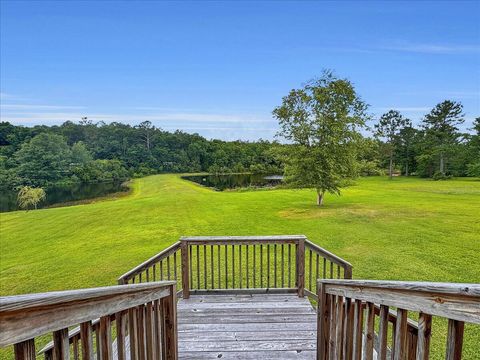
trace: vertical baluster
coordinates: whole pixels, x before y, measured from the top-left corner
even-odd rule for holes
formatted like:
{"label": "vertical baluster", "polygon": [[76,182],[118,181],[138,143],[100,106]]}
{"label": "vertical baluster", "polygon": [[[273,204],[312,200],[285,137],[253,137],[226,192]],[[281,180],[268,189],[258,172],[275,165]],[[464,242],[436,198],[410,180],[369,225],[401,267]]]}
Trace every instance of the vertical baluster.
{"label": "vertical baluster", "polygon": [[140,272],[139,277],[139,283],[142,283],[142,272]]}
{"label": "vertical baluster", "polygon": [[249,286],[249,246],[247,243],[246,248],[246,287],[248,290]]}
{"label": "vertical baluster", "polygon": [[225,244],[224,246],[225,248],[225,288],[228,289],[228,245]]}
{"label": "vertical baluster", "polygon": [[379,323],[378,340],[379,344],[377,354],[378,352],[377,360],[386,360],[387,355],[388,323],[389,307],[384,305],[380,305]]}
{"label": "vertical baluster", "polygon": [[170,261],[171,263],[170,258],[172,256],[168,256],[167,259],[167,279],[170,280],[171,280],[171,276]]}
{"label": "vertical baluster", "polygon": [[100,345],[101,341],[100,336],[100,322],[96,322],[98,323],[94,324],[94,329],[96,345],[96,356],[97,360],[101,359],[101,352]]}
{"label": "vertical baluster", "polygon": [[193,251],[192,246],[187,244],[187,245],[189,249],[189,255],[190,260],[189,263],[190,281],[190,287],[193,287]]}
{"label": "vertical baluster", "polygon": [[354,315],[354,300],[346,297],[345,302],[344,329],[343,342],[342,359],[352,360],[353,342]]}
{"label": "vertical baluster", "polygon": [[374,321],[375,317],[374,308],[374,304],[370,302],[367,302],[366,307],[366,318],[365,327],[363,356],[363,360],[373,360],[374,337],[375,336],[374,331]]}
{"label": "vertical baluster", "polygon": [[355,300],[354,307],[354,313],[353,336],[353,360],[362,360],[362,335],[363,313],[362,304],[361,300]]}
{"label": "vertical baluster", "polygon": [[157,359],[162,359],[163,339],[163,334],[162,330],[163,324],[163,309],[160,305],[160,300],[156,299],[153,304],[153,319],[154,325],[153,323],[154,333],[154,346]]}
{"label": "vertical baluster", "polygon": [[274,244],[274,288],[277,288],[277,244]]}
{"label": "vertical baluster", "polygon": [[256,264],[256,246],[254,243],[253,248],[253,288],[256,288],[257,285],[256,280],[257,269]]}
{"label": "vertical baluster", "polygon": [[149,272],[149,268],[147,268],[145,272],[146,272],[146,282],[149,282],[150,278]]}
{"label": "vertical baluster", "polygon": [[214,289],[215,289],[214,278],[214,245],[210,245],[210,256],[211,280],[211,288]]}
{"label": "vertical baluster", "polygon": [[174,262],[173,266],[174,270],[174,279],[177,280],[177,259],[178,251],[176,251],[173,255],[173,262]]}
{"label": "vertical baluster", "polygon": [[316,274],[314,282],[315,289],[315,293],[317,291],[316,286],[317,288],[317,281],[319,277],[319,255],[320,254],[316,253]]}
{"label": "vertical baluster", "polygon": [[146,341],[146,360],[153,360],[157,358],[155,351],[154,340],[154,331],[153,308],[153,302],[148,302],[146,306],[145,323],[146,337],[145,335]]}
{"label": "vertical baluster", "polygon": [[330,279],[331,279],[335,278],[333,276],[333,272],[334,266],[333,262],[330,261]]}
{"label": "vertical baluster", "polygon": [[219,245],[217,245],[217,249],[218,265],[218,288],[220,289],[222,287],[221,282],[221,246]]}
{"label": "vertical baluster", "polygon": [[397,309],[397,315],[395,335],[395,341],[394,360],[403,360],[406,358],[407,342],[407,310],[401,309]]}
{"label": "vertical baluster", "polygon": [[267,288],[270,288],[270,244],[267,244]]}
{"label": "vertical baluster", "polygon": [[424,313],[420,313],[418,323],[418,328],[417,351],[417,360],[428,360],[429,358],[431,332],[432,316]]}
{"label": "vertical baluster", "polygon": [[137,325],[138,317],[138,308],[130,308],[128,311],[129,320],[128,321],[129,331],[130,353],[130,360],[139,360],[138,334],[138,329]]}
{"label": "vertical baluster", "polygon": [[156,263],[153,264],[152,273],[153,277],[153,281],[156,281]]}
{"label": "vertical baluster", "polygon": [[[181,269],[180,268],[182,291],[182,295],[184,299],[188,299],[190,294],[190,289],[192,285],[192,266],[193,268],[191,257],[191,246],[185,241],[181,241],[181,259],[180,263]],[[190,257],[189,254],[189,248],[190,250]]]}
{"label": "vertical baluster", "polygon": [[14,344],[14,350],[15,360],[35,360],[36,356],[35,345],[35,341],[34,339],[30,339],[19,343]]}
{"label": "vertical baluster", "polygon": [[326,279],[327,269],[327,262],[326,258],[323,258],[323,274],[322,278]]}
{"label": "vertical baluster", "polygon": [[340,279],[341,277],[341,269],[339,265],[337,265],[337,279]]}
{"label": "vertical baluster", "polygon": [[[322,360],[326,360],[328,356],[329,339],[330,319],[330,305],[332,296],[326,293],[324,284],[320,284],[318,292],[317,330],[317,359]],[[290,249],[290,243],[289,246]]]}
{"label": "vertical baluster", "polygon": [[312,277],[312,251],[313,250],[309,249],[309,290],[311,291],[313,290]]}
{"label": "vertical baluster", "polygon": [[200,280],[200,260],[199,249],[199,245],[196,245],[196,269],[197,275],[196,273],[197,281],[197,289],[201,289]]}
{"label": "vertical baluster", "polygon": [[207,248],[205,244],[203,247],[203,263],[204,281],[204,289],[207,289]]}
{"label": "vertical baluster", "polygon": [[117,350],[117,359],[120,360],[124,360],[126,359],[125,348],[125,327],[126,323],[125,318],[125,313],[123,312],[118,312],[115,314],[116,328],[116,332],[117,338],[116,336]]}
{"label": "vertical baluster", "polygon": [[100,318],[100,355],[102,360],[112,360],[113,357],[112,350],[111,323],[110,316],[104,316]]}
{"label": "vertical baluster", "polygon": [[235,249],[233,244],[232,247],[232,288],[235,289]]}
{"label": "vertical baluster", "polygon": [[288,287],[290,288],[292,287],[291,274],[291,256],[292,258],[291,249],[291,244],[288,244],[288,278]]}
{"label": "vertical baluster", "polygon": [[341,296],[337,296],[336,313],[336,318],[335,322],[336,324],[335,329],[336,333],[335,338],[335,344],[334,355],[335,359],[340,359],[342,351],[343,345],[343,336],[344,314],[344,298]]}
{"label": "vertical baluster", "polygon": [[464,322],[450,319],[448,321],[447,348],[446,349],[446,360],[460,360],[462,357],[462,353],[464,330]]}
{"label": "vertical baluster", "polygon": [[69,341],[68,332],[68,328],[64,328],[53,332],[53,341],[54,345],[53,354],[55,360],[68,360],[70,357]]}
{"label": "vertical baluster", "polygon": [[243,276],[242,269],[242,246],[240,243],[239,248],[239,277],[240,275],[239,284],[240,288],[242,288],[242,280]]}
{"label": "vertical baluster", "polygon": [[137,324],[138,344],[137,342],[139,358],[141,360],[146,359],[146,352],[145,345],[146,341],[145,326],[145,305],[141,305],[137,307],[137,321],[136,326]]}
{"label": "vertical baluster", "polygon": [[284,282],[285,278],[284,259],[284,245],[282,242],[281,247],[281,287],[283,288],[285,287],[285,283]]}
{"label": "vertical baluster", "polygon": [[84,322],[80,324],[80,337],[81,341],[82,359],[85,360],[93,360],[94,358],[92,331],[92,325],[91,321],[87,321],[89,322]]}
{"label": "vertical baluster", "polygon": [[336,355],[336,324],[337,314],[336,316],[337,308],[337,302],[340,296],[334,295],[333,294],[332,299],[330,306],[330,316],[329,339],[329,353],[330,357],[329,358],[333,360],[337,358]]}
{"label": "vertical baluster", "polygon": [[160,280],[163,281],[164,279],[163,264],[163,260],[160,260],[159,264],[159,268],[160,274],[159,272]]}
{"label": "vertical baluster", "polygon": [[263,277],[263,244],[261,244],[260,247],[260,287],[263,288],[263,282],[264,284]]}

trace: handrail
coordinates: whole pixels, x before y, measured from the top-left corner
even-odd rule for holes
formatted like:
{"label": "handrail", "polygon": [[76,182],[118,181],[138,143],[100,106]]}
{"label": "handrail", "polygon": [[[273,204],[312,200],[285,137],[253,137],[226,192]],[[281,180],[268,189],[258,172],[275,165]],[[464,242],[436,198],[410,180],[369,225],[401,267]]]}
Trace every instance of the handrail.
{"label": "handrail", "polygon": [[[138,354],[155,354],[162,351],[164,358],[177,359],[176,324],[176,289],[173,281],[117,286],[2,297],[0,299],[0,347],[14,345],[16,359],[35,359],[35,337],[53,332],[53,352],[57,360],[69,358],[70,349],[68,328],[80,324],[81,341],[84,358],[93,358],[94,345],[92,337],[95,332],[97,336],[96,351],[104,358],[108,358],[113,354],[112,326],[116,326],[118,359],[125,359],[125,344],[127,331],[130,339],[130,350],[134,356]],[[92,321],[99,318],[99,326],[93,327]],[[127,312],[129,327],[128,332],[126,328]],[[139,337],[148,340],[139,342]],[[162,326],[162,333],[157,327]]]}
{"label": "handrail", "polygon": [[[375,316],[379,317],[378,344],[378,359],[385,359],[387,353],[388,325],[390,307],[397,308],[396,322],[392,338],[394,359],[412,358],[428,359],[432,322],[432,315],[449,319],[446,349],[447,359],[460,359],[462,350],[464,322],[480,324],[480,284],[445,283],[389,281],[361,280],[318,280],[318,326],[317,341],[318,360],[344,355],[348,358],[362,356],[366,359],[373,359]],[[418,333],[415,347],[408,343],[408,311],[419,312]],[[365,334],[361,333],[365,321]],[[375,307],[380,308],[378,313]],[[363,317],[364,307],[366,312]]]}
{"label": "handrail", "polygon": [[125,273],[118,278],[118,284],[126,284],[130,279],[146,270],[163,259],[167,258],[173,254],[180,249],[180,244],[181,244],[178,240],[177,242],[148,259]]}
{"label": "handrail", "polygon": [[351,270],[352,266],[350,263],[334,254],[315,244],[308,240],[305,241],[305,246],[314,250],[321,254],[323,257],[329,260],[338,265],[350,268]]}

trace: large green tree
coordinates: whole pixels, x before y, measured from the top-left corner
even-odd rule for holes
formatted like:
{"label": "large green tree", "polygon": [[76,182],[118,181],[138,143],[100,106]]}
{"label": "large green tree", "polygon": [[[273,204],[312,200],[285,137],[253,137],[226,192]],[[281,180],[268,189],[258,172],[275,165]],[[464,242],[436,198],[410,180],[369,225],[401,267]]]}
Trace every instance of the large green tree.
{"label": "large green tree", "polygon": [[17,174],[20,178],[25,179],[25,183],[37,186],[44,186],[58,181],[66,177],[70,172],[71,151],[64,138],[60,135],[45,133],[41,133],[22,145],[21,149],[14,154],[15,159],[19,165],[16,170]]}
{"label": "large green tree", "polygon": [[375,124],[375,136],[385,141],[386,146],[389,159],[389,178],[391,179],[393,175],[394,162],[394,158],[399,149],[398,148],[398,142],[401,131],[405,128],[411,126],[411,121],[403,116],[399,111],[391,110],[381,116],[377,124]]}
{"label": "large green tree", "polygon": [[426,115],[423,120],[423,124],[425,131],[426,141],[432,149],[434,155],[438,156],[438,171],[443,177],[446,173],[446,159],[451,152],[453,148],[458,142],[461,135],[457,127],[464,122],[463,105],[459,102],[449,100],[445,100],[434,107],[429,114]]}
{"label": "large green tree", "polygon": [[274,109],[273,115],[279,122],[280,128],[279,135],[291,143],[282,154],[285,167],[285,182],[294,187],[316,188],[317,193],[317,204],[322,205],[325,192],[338,194],[347,181],[357,175],[357,155],[361,136],[358,130],[364,127],[368,117],[366,113],[367,106],[360,98],[351,82],[347,79],[337,78],[331,71],[325,71],[321,77],[310,81],[303,88],[291,90],[289,94],[282,99],[282,105]]}

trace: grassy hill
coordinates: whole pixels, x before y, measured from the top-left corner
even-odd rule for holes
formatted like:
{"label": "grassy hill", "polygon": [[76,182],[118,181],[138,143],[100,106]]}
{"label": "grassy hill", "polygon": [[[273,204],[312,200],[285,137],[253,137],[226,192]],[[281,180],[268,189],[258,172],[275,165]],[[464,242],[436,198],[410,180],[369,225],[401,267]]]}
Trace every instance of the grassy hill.
{"label": "grassy hill", "polygon": [[[315,193],[309,190],[272,190],[216,192],[181,179],[175,175],[160,175],[134,180],[132,194],[115,200],[100,201],[92,204],[24,212],[1,213],[1,240],[0,285],[2,295],[97,286],[115,284],[118,276],[177,240],[182,235],[233,235],[306,234],[309,239],[352,263],[354,278],[464,282],[480,282],[480,182],[477,178],[439,182],[410,178],[364,178],[343,192],[342,197],[327,195],[323,208],[315,206]],[[480,343],[480,331],[467,326],[466,337],[473,338],[467,346],[465,358],[475,358],[474,342]],[[443,340],[437,339],[435,345],[436,349]]]}

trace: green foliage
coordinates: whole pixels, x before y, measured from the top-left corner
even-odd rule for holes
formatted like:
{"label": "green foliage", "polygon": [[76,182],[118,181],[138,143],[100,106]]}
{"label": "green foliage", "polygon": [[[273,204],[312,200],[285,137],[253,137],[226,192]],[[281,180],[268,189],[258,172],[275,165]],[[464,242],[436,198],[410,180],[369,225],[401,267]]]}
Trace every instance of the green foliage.
{"label": "green foliage", "polygon": [[340,194],[340,188],[344,186],[347,180],[353,178],[358,174],[357,157],[361,147],[361,136],[358,131],[365,126],[367,105],[359,98],[350,80],[337,78],[330,71],[325,71],[322,77],[308,82],[303,88],[293,90],[282,99],[282,105],[274,109],[273,115],[279,122],[280,128],[279,135],[293,143],[281,149],[280,154],[285,167],[285,182],[291,186],[297,187],[316,188],[318,196],[318,204],[321,205],[324,192]]}
{"label": "green foliage", "polygon": [[467,175],[473,177],[480,177],[480,161],[477,162],[468,164],[468,166]]}
{"label": "green foliage", "polygon": [[37,188],[26,186],[21,187],[17,195],[17,199],[19,207],[23,209],[27,210],[31,207],[34,207],[34,209],[37,209],[37,205],[46,198],[46,194],[43,188]]}

